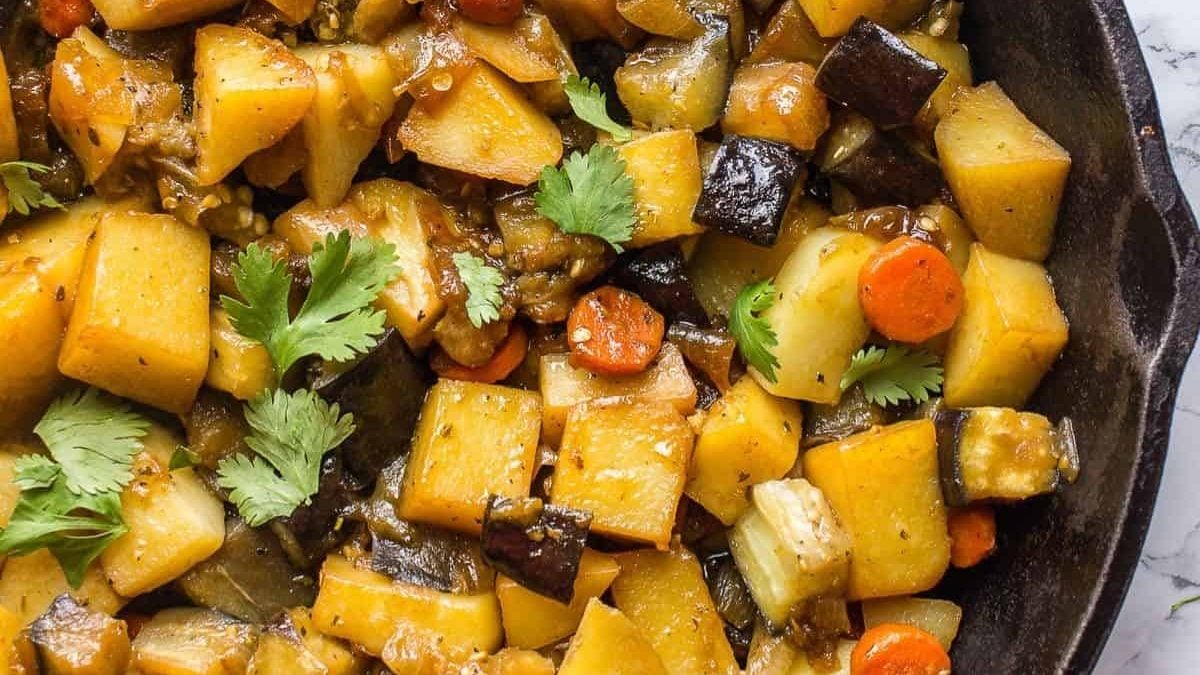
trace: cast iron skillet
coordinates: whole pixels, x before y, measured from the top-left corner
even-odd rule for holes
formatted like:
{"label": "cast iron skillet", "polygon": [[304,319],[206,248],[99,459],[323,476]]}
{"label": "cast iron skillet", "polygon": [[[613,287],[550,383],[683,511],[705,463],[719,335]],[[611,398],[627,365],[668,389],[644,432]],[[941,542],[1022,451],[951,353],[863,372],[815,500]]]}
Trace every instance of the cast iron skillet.
{"label": "cast iron skillet", "polygon": [[980,79],[996,79],[1025,112],[1071,152],[1074,164],[1058,226],[1058,241],[1049,263],[1059,300],[1071,322],[1071,340],[1062,360],[1034,398],[1033,407],[1054,419],[1069,414],[1075,421],[1084,466],[1078,483],[1054,496],[1000,512],[1001,553],[976,569],[951,574],[938,590],[962,602],[966,614],[952,653],[957,674],[1090,672],[1104,645],[1132,577],[1149,523],[1165,458],[1176,390],[1200,322],[1200,247],[1195,222],[1171,170],[1151,82],[1121,0],[968,0],[964,34]]}

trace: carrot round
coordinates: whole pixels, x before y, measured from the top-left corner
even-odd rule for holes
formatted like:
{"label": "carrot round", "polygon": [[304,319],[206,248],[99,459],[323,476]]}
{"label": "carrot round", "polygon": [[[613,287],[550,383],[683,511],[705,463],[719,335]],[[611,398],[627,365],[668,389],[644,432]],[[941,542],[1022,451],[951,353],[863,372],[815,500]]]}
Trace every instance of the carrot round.
{"label": "carrot round", "polygon": [[664,335],[665,325],[663,316],[635,294],[612,286],[604,286],[581,297],[572,311],[567,323],[567,338],[571,350],[570,363],[601,375],[631,375],[645,370],[659,353]]}
{"label": "carrot round", "polygon": [[871,326],[889,339],[910,343],[923,342],[950,329],[962,310],[964,291],[958,272],[943,252],[936,247],[908,236],[895,239],[874,253],[859,272],[859,298],[866,317]]}
{"label": "carrot round", "polygon": [[949,514],[948,527],[951,540],[951,564],[957,568],[966,568],[974,566],[990,555],[996,549],[996,525],[993,509],[986,506],[977,506],[952,509]]}
{"label": "carrot round", "polygon": [[93,7],[90,0],[41,0],[39,4],[39,23],[46,32],[57,38],[65,38],[71,35],[75,29],[90,22],[93,16]]}
{"label": "carrot round", "polygon": [[951,660],[934,635],[911,625],[892,623],[884,623],[867,630],[854,648],[851,656],[850,675],[949,675],[951,671]]}
{"label": "carrot round", "polygon": [[520,324],[513,322],[508,335],[493,355],[491,359],[482,365],[475,367],[465,366],[454,361],[443,352],[437,352],[431,362],[432,368],[440,377],[451,379],[485,383],[495,383],[508,377],[524,360],[527,352],[529,339],[525,330]]}

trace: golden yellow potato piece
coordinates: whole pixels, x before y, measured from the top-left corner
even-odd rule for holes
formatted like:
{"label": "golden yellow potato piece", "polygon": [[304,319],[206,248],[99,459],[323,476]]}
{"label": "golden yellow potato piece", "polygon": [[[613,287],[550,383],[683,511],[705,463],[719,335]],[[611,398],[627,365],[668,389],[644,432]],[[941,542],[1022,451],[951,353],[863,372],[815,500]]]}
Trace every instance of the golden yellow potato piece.
{"label": "golden yellow potato piece", "polygon": [[58,305],[54,288],[31,272],[18,271],[0,275],[0,363],[5,364],[0,371],[0,434],[30,431],[52,398],[61,379],[56,364],[61,343],[64,324]]}
{"label": "golden yellow potato piece", "polygon": [[811,151],[829,127],[830,118],[826,96],[815,86],[816,69],[809,64],[777,62],[744,65],[735,72],[721,126],[725,133],[764,138],[788,144],[800,150]]}
{"label": "golden yellow potato piece", "polygon": [[653,647],[626,616],[616,609],[606,606],[599,599],[593,598],[588,601],[578,630],[572,638],[567,652],[559,669],[559,675],[594,675],[600,673],[611,675],[668,675],[668,671]]}
{"label": "golden yellow potato piece", "polygon": [[703,232],[704,228],[692,221],[692,213],[700,194],[703,180],[694,132],[684,129],[648,134],[618,147],[618,154],[626,163],[626,172],[633,180],[637,219],[631,240],[625,245],[630,248],[643,247],[671,239]]}
{"label": "golden yellow potato piece", "polygon": [[553,643],[574,633],[590,600],[599,597],[608,589],[620,570],[613,557],[585,548],[574,586],[574,595],[570,604],[564,604],[529,590],[517,582],[502,575],[496,579],[496,592],[501,606],[506,640],[509,645],[523,648],[536,649]]}
{"label": "golden yellow potato piece", "polygon": [[154,29],[178,24],[211,15],[239,4],[242,0],[94,0],[93,4],[107,25],[112,29],[137,31]]}
{"label": "golden yellow potato piece", "polygon": [[238,333],[233,327],[227,312],[223,308],[215,307],[211,310],[210,323],[211,327],[210,350],[211,356],[205,382],[209,387],[226,392],[241,400],[250,400],[266,389],[275,386],[276,380],[274,365],[265,346]]}

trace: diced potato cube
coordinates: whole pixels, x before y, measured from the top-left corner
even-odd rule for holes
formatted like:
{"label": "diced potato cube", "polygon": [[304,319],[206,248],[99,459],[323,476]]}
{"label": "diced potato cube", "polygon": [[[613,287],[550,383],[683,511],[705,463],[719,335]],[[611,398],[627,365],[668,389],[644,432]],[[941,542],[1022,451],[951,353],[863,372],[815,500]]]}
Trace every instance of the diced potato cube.
{"label": "diced potato cube", "polygon": [[361,163],[379,141],[382,127],[391,118],[397,100],[393,89],[397,82],[382,50],[369,45],[347,44],[301,47],[296,52],[316,73],[317,93],[303,120],[301,127],[307,152],[307,160],[302,172],[303,182],[310,198],[320,206],[331,208],[343,200]]}
{"label": "diced potato cube", "polygon": [[819,66],[833,42],[820,36],[812,22],[801,7],[798,0],[784,0],[765,27],[746,62],[759,63],[779,60],[793,62],[803,62],[813,66]]}
{"label": "diced potato cube", "polygon": [[174,608],[161,611],[143,626],[133,642],[134,670],[142,675],[221,675],[246,672],[246,667],[254,652],[259,630],[256,626],[238,621],[213,610],[194,608]]}
{"label": "diced potato cube", "polygon": [[206,488],[202,480],[190,469],[168,470],[169,456],[180,441],[161,428],[154,428],[145,440],[145,451],[136,458],[133,471],[135,479],[122,493],[122,514],[129,531],[114,542],[101,554],[100,561],[108,578],[118,593],[131,597],[150,591],[176,578],[217,551],[224,541],[225,520],[223,503]]}
{"label": "diced potato cube", "polygon": [[0,274],[18,271],[35,271],[56,296],[62,295],[59,304],[64,321],[68,319],[72,310],[85,255],[90,239],[101,216],[106,213],[145,212],[149,205],[145,198],[133,197],[111,202],[92,196],[73,202],[64,210],[45,211],[16,227],[9,229],[0,241]]}
{"label": "diced potato cube", "polygon": [[493,655],[489,655],[481,659],[473,659],[467,670],[474,673],[471,668],[477,669],[479,675],[555,675],[555,663],[549,659],[534,651],[510,648],[506,648]]}
{"label": "diced potato cube", "polygon": [[256,186],[277,189],[284,185],[306,165],[308,153],[302,128],[298,126],[293,128],[281,141],[270,147],[259,151],[246,158],[242,166],[243,173],[250,184]]}
{"label": "diced potato cube", "polygon": [[858,642],[844,639],[838,640],[835,654],[834,669],[830,670],[824,664],[814,665],[804,650],[796,646],[791,637],[784,635],[773,636],[760,623],[754,630],[747,659],[746,675],[851,675],[851,655]]}
{"label": "diced potato cube", "polygon": [[585,548],[574,585],[574,595],[570,604],[563,604],[527,589],[516,581],[500,575],[496,582],[496,591],[501,607],[507,644],[522,648],[537,649],[553,643],[574,633],[590,600],[601,596],[608,588],[620,570],[614,558]]}
{"label": "diced potato cube", "polygon": [[503,640],[499,604],[494,593],[454,594],[396,581],[376,572],[359,568],[341,556],[329,555],[322,568],[319,592],[313,610],[313,622],[322,633],[351,641],[373,655],[381,654],[388,640],[402,622],[421,627],[433,634],[440,635],[447,644],[468,646],[475,651],[489,652],[498,648]]}
{"label": "diced potato cube", "polygon": [[168,215],[109,214],[101,218],[86,256],[78,292],[58,364],[64,374],[112,392],[171,412],[182,413],[190,408],[209,365],[209,291],[210,241],[206,232],[183,224]]}
{"label": "diced potato cube", "polygon": [[951,334],[945,362],[945,402],[953,407],[998,406],[1018,408],[1022,406],[1058,357],[1068,340],[1068,323],[1056,301],[1049,276],[1040,264],[1007,257],[975,243],[971,249],[970,263],[964,277],[964,309]]}
{"label": "diced potato cube", "polygon": [[597,401],[575,407],[568,416],[551,489],[551,502],[593,513],[591,531],[624,539],[652,544],[663,550],[668,545],[693,446],[693,431],[684,417],[669,404],[659,401]]}
{"label": "diced potato cube", "polygon": [[543,405],[543,441],[555,445],[559,444],[569,411],[578,404],[605,398],[620,398],[634,400],[659,401],[668,403],[683,415],[691,414],[695,409],[697,392],[681,353],[674,345],[667,343],[662,346],[659,357],[652,365],[640,374],[626,377],[604,377],[570,365],[567,354],[548,354],[541,357],[539,378]]}
{"label": "diced potato cube", "polygon": [[826,97],[815,85],[816,71],[814,67],[805,63],[772,63],[744,65],[735,72],[724,116],[720,122],[725,133],[764,138],[788,144],[800,150],[811,151],[829,126],[830,118]]}
{"label": "diced potato cube", "polygon": [[701,172],[695,136],[690,130],[674,130],[650,134],[619,146],[618,153],[626,163],[626,172],[633,180],[637,220],[632,237],[627,246],[631,248],[645,247],[662,241],[703,232],[704,228],[692,221],[692,213],[700,194],[703,177]]}
{"label": "diced potato cube", "polygon": [[268,628],[267,632],[260,636],[253,655],[245,671],[246,675],[269,675],[286,672],[290,675],[325,675],[327,671],[324,665],[313,655],[307,651],[297,637],[290,635],[284,631],[274,631]]}
{"label": "diced potato cube", "polygon": [[324,668],[323,675],[364,675],[366,671],[366,658],[352,648],[350,644],[334,637],[327,636],[320,631],[313,620],[311,610],[306,607],[296,607],[286,613],[287,621],[299,636],[306,650],[320,661]]}
{"label": "diced potato cube", "polygon": [[931,421],[920,420],[879,427],[835,443],[831,443],[808,450],[803,457],[804,476],[824,493],[853,540],[848,596],[852,600],[916,593],[933,587],[942,577],[949,564],[950,544],[947,532],[947,515],[940,488],[936,433]]}
{"label": "diced potato cube", "polygon": [[282,672],[291,675],[366,675],[366,657],[352,651],[350,645],[340,640],[326,636],[319,631],[312,620],[310,610],[305,607],[298,607],[288,611],[278,620],[272,623],[258,641],[257,647],[246,672],[247,675],[275,675]]}
{"label": "diced potato cube", "polygon": [[228,313],[223,309],[215,307],[211,313],[211,357],[205,383],[212,388],[229,393],[240,400],[251,400],[265,389],[275,385],[275,371],[270,355],[265,346],[258,342],[244,337],[233,328]]}
{"label": "diced potato cube", "polygon": [[628,22],[651,33],[682,40],[695,39],[703,34],[704,28],[688,10],[687,4],[680,0],[616,0],[616,10]]}
{"label": "diced potato cube", "polygon": [[211,15],[239,4],[240,0],[93,0],[93,5],[110,28],[118,30],[141,31],[174,25]]}
{"label": "diced potato cube", "polygon": [[908,32],[900,36],[908,45],[946,70],[946,76],[917,116],[915,123],[920,129],[928,134],[932,134],[941,118],[950,107],[952,99],[959,88],[972,86],[972,72],[969,54],[966,46],[952,39],[941,37],[934,37],[918,32]]}
{"label": "diced potato cube", "polygon": [[963,613],[961,608],[953,602],[939,599],[907,597],[897,597],[868,600],[862,603],[862,610],[865,628],[869,629],[875,626],[886,623],[897,623],[915,626],[935,636],[945,650],[949,650],[956,635]]}
{"label": "diced potato cube", "polygon": [[777,629],[783,629],[793,608],[803,601],[823,595],[838,596],[844,590],[848,575],[852,542],[821,492],[802,478],[762,483],[753,489],[753,507],[743,514],[730,534],[730,548],[756,602],[770,623]]}
{"label": "diced potato cube", "polygon": [[37,649],[42,667],[48,672],[69,675],[125,675],[130,657],[130,639],[125,621],[115,619],[97,610],[79,605],[70,595],[64,594],[56,599],[46,613],[31,625],[30,634]]}
{"label": "diced potato cube", "polygon": [[118,595],[105,577],[99,563],[93,563],[86,571],[80,589],[71,588],[58,562],[48,550],[40,549],[28,555],[9,557],[5,562],[0,578],[0,606],[14,613],[23,625],[31,623],[49,607],[55,598],[65,593],[69,594],[81,604],[109,615],[115,614],[128,600]]}
{"label": "diced potato cube", "polygon": [[701,303],[711,315],[727,317],[739,291],[747,284],[775,276],[801,240],[813,229],[824,226],[832,214],[826,206],[812,199],[802,198],[793,200],[786,211],[776,243],[770,248],[760,247],[740,238],[713,231],[706,232],[700,239],[695,252],[689,262],[689,275]]}
{"label": "diced potato cube", "polygon": [[893,0],[798,0],[801,6],[822,37],[837,37],[845,34],[853,23],[861,16],[873,18],[879,17]]}
{"label": "diced potato cube", "polygon": [[27,643],[27,636],[23,632],[24,624],[17,615],[7,608],[0,606],[0,672],[9,673],[23,673],[27,671],[19,669],[24,665],[20,658],[22,643]]}
{"label": "diced potato cube", "polygon": [[[485,25],[456,15],[453,24],[454,32],[473,52],[516,82],[525,83],[553,80],[559,78],[559,71],[556,65],[525,39],[519,24],[528,23],[536,17],[523,17],[508,26]],[[544,25],[546,29],[553,31],[552,27]]]}
{"label": "diced potato cube", "polygon": [[798,402],[771,396],[752,378],[743,377],[710,408],[696,444],[685,493],[728,526],[749,506],[748,494],[751,487],[763,482],[783,477],[794,466],[799,449],[802,426],[802,412]]}
{"label": "diced potato cube", "polygon": [[304,117],[316,93],[317,83],[312,69],[279,41],[270,39],[248,28],[209,24],[197,30],[195,42],[195,114],[198,152],[197,179],[202,186],[219,182],[252,154],[276,144]]}
{"label": "diced potato cube", "polygon": [[572,638],[558,673],[562,675],[595,675],[599,673],[610,675],[669,675],[654,648],[627,617],[618,610],[604,605],[599,599],[593,598],[588,601],[577,632]]}
{"label": "diced potato cube", "polygon": [[704,580],[700,565],[694,555],[685,548],[678,547],[667,551],[640,550],[617,555],[622,572],[613,583],[612,593],[615,604],[650,642],[670,675],[735,675],[740,672],[724,631],[724,625],[716,610]]}
{"label": "diced potato cube", "polygon": [[32,272],[15,271],[0,275],[0,362],[5,364],[0,373],[0,436],[28,432],[52,398],[61,380],[57,366],[57,359],[62,340],[63,322],[53,288]]}
{"label": "diced potato cube", "polygon": [[854,354],[863,345],[870,333],[858,296],[859,271],[870,255],[882,245],[879,241],[867,235],[831,228],[821,228],[807,235],[796,247],[776,276],[777,300],[762,316],[774,328],[779,341],[772,351],[780,363],[775,370],[776,381],[772,382],[762,373],[751,366],[750,372],[766,391],[774,395],[827,404],[837,403],[841,396],[840,381]]}
{"label": "diced potato cube", "polygon": [[968,224],[983,244],[1002,254],[1034,261],[1044,260],[1051,250],[1057,216],[1071,162],[1069,153],[1023,114],[994,81],[973,89],[965,89],[956,94],[938,125],[935,136],[939,159],[949,185]]}
{"label": "diced potato cube", "polygon": [[507,78],[486,63],[477,62],[443,99],[434,103],[417,102],[400,127],[397,136],[404,148],[413,152],[423,162],[519,185],[528,185],[537,181],[543,167],[557,165],[562,156],[562,138],[559,130],[547,116],[532,105],[519,88]]}
{"label": "diced potato cube", "polygon": [[278,9],[285,18],[292,24],[299,24],[308,19],[315,9],[317,4],[317,0],[266,0],[273,6]]}
{"label": "diced potato cube", "polygon": [[540,399],[537,393],[501,386],[454,380],[441,380],[428,392],[414,438],[412,451],[406,469],[399,511],[402,518],[435,524],[471,533],[480,533],[488,496],[523,497],[528,495],[533,476],[541,420]]}
{"label": "diced potato cube", "polygon": [[641,31],[626,21],[617,10],[616,0],[545,0],[539,4],[557,25],[565,26],[573,41],[589,40],[597,38],[610,39],[619,43],[626,49],[632,49],[642,37]]}

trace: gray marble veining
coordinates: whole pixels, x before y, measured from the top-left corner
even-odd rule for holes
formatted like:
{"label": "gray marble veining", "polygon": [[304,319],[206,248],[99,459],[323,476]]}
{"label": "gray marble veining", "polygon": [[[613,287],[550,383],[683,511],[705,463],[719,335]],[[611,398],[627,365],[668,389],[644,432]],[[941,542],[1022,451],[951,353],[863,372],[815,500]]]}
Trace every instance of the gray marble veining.
{"label": "gray marble veining", "polygon": [[[1186,597],[1200,595],[1200,437],[1200,360],[1193,355],[1177,402],[1170,449],[1154,517],[1136,575],[1115,628],[1096,670],[1097,675],[1180,675],[1200,673],[1200,601],[1171,613],[1172,604]],[[1155,84],[1174,165],[1191,205],[1200,205],[1200,0],[1125,0]]]}

